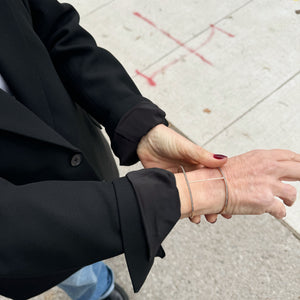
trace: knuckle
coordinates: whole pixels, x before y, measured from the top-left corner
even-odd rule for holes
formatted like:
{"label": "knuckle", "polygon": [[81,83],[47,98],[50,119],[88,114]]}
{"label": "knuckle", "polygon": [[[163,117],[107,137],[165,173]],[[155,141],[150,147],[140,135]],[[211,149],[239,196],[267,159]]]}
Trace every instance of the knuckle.
{"label": "knuckle", "polygon": [[264,208],[271,206],[273,202],[274,198],[272,194],[268,189],[262,189],[258,192],[257,193],[257,197],[255,203],[256,201],[257,206],[261,206],[259,207]]}
{"label": "knuckle", "polygon": [[287,155],[291,157],[290,158],[294,157],[295,153],[293,151],[289,150],[283,150],[286,151]]}
{"label": "knuckle", "polygon": [[289,151],[290,156],[290,160],[295,160],[296,158],[296,153],[292,151]]}
{"label": "knuckle", "polygon": [[289,159],[290,160],[294,160],[296,157],[296,153],[290,150],[282,150],[285,151],[286,154]]}
{"label": "knuckle", "polygon": [[263,190],[261,194],[261,198],[262,198],[264,202],[264,206],[271,206],[274,201],[274,197],[272,193],[269,189],[264,189],[266,190]]}
{"label": "knuckle", "polygon": [[273,160],[267,159],[265,159],[262,164],[263,169],[266,173],[271,174],[273,174],[278,167],[279,166],[278,162]]}
{"label": "knuckle", "polygon": [[267,159],[263,162],[265,162],[265,167],[269,170],[275,170],[273,169],[277,168],[278,164],[278,162],[274,160],[268,159]]}
{"label": "knuckle", "polygon": [[255,157],[256,156],[261,156],[263,154],[263,150],[255,149],[256,150],[251,150],[249,153],[250,155]]}

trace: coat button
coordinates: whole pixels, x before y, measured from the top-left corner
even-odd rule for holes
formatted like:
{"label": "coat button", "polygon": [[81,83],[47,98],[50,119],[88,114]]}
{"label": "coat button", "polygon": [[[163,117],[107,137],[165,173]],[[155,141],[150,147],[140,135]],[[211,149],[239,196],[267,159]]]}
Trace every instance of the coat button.
{"label": "coat button", "polygon": [[73,156],[71,160],[71,165],[72,167],[76,167],[80,165],[82,161],[82,155],[80,154],[77,154],[73,155]]}

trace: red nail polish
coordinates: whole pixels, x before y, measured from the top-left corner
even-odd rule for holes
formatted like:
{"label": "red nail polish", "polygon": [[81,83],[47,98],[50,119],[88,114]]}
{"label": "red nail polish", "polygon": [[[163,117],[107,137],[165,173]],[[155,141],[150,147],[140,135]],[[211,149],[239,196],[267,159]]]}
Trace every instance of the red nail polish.
{"label": "red nail polish", "polygon": [[216,159],[222,159],[227,158],[227,156],[220,154],[215,154],[212,156]]}

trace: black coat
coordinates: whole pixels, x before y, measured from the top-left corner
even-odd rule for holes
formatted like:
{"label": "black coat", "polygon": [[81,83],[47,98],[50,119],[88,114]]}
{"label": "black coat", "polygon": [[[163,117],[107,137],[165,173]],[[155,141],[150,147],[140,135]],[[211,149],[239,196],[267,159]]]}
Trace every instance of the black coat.
{"label": "black coat", "polygon": [[0,71],[12,91],[13,97],[0,89],[0,235],[1,239],[0,256],[0,294],[15,299],[24,299],[36,295],[57,284],[83,266],[124,252],[135,291],[139,289],[146,277],[156,255],[163,256],[163,251],[160,245],[179,217],[180,207],[174,177],[171,173],[159,169],[145,170],[129,173],[126,177],[117,179],[117,170],[109,148],[98,127],[100,123],[104,126],[111,140],[111,146],[123,165],[137,162],[136,147],[141,137],[157,124],[165,123],[164,112],[147,99],[143,98],[123,68],[109,52],[97,47],[92,37],[80,27],[78,13],[68,4],[61,5],[55,0],[0,0]]}

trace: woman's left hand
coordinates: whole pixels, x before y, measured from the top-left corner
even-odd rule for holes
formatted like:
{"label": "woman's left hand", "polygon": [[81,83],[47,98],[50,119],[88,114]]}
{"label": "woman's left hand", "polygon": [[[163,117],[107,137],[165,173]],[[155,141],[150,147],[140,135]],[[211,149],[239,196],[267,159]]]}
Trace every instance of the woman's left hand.
{"label": "woman's left hand", "polygon": [[[183,165],[187,172],[206,166],[205,167],[215,168],[223,166],[227,161],[227,157],[222,155],[217,155],[210,152],[195,144],[189,140],[168,127],[161,124],[156,126],[145,135],[141,140],[138,146],[137,151],[138,157],[145,168],[159,168],[167,170],[173,173],[177,173],[180,165]],[[209,222],[214,223],[217,218],[217,215],[207,215],[206,218]],[[200,215],[190,220],[195,223],[200,223]]]}
{"label": "woman's left hand", "polygon": [[189,171],[203,166],[212,168],[221,167],[226,163],[228,157],[221,155],[216,155],[195,144],[165,125],[160,124],[156,126],[143,137],[138,145],[137,152],[139,158],[145,168],[160,168],[168,170],[173,173],[177,173],[180,165],[182,165]]}

